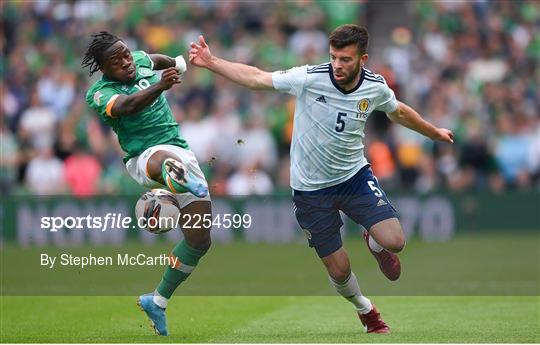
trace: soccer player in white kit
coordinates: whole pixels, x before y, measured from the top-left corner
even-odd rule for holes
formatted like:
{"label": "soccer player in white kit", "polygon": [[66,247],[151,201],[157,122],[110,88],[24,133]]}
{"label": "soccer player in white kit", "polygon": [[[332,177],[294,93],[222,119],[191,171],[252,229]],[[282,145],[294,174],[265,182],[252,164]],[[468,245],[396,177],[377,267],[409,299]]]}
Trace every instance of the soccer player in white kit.
{"label": "soccer player in white kit", "polygon": [[339,229],[343,225],[339,212],[341,211],[365,228],[364,239],[386,277],[392,280],[398,279],[401,271],[400,263],[396,253],[401,251],[405,245],[405,237],[396,212],[372,173],[370,166],[364,155],[363,137],[366,120],[374,110],[383,111],[393,121],[435,140],[453,143],[453,133],[448,129],[436,127],[426,121],[414,110],[405,104],[396,100],[394,93],[387,85],[383,77],[363,68],[368,60],[367,50],[369,35],[364,27],[348,24],[337,28],[329,36],[330,62],[314,66],[302,66],[272,73],[263,71],[255,67],[227,61],[212,55],[204,37],[200,35],[198,43],[192,43],[188,58],[193,65],[206,68],[236,83],[254,90],[276,90],[297,96],[291,150],[291,184],[296,218],[306,234],[310,247],[314,248],[325,266],[331,283],[339,293],[354,305],[361,321],[368,333],[389,333],[390,329],[369,299],[362,295],[357,279],[351,269],[347,253],[343,247]]}

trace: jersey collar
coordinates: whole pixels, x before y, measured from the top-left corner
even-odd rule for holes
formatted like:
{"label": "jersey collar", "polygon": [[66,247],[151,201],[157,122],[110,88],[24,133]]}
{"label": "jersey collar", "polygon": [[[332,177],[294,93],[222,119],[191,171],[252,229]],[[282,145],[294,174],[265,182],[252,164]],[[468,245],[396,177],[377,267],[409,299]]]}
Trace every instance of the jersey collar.
{"label": "jersey collar", "polygon": [[344,94],[349,94],[355,92],[361,85],[364,79],[365,73],[365,72],[364,68],[361,68],[361,73],[360,78],[356,86],[350,90],[346,90],[339,86],[339,85],[334,78],[332,65],[330,63],[329,75],[332,83],[337,90]]}
{"label": "jersey collar", "polygon": [[[131,85],[136,82],[137,76],[136,77],[132,83],[122,83],[116,80],[112,79],[108,77],[104,74],[102,74],[102,80],[106,82],[114,82],[119,83],[123,85]],[[136,70],[137,72],[137,67]]]}

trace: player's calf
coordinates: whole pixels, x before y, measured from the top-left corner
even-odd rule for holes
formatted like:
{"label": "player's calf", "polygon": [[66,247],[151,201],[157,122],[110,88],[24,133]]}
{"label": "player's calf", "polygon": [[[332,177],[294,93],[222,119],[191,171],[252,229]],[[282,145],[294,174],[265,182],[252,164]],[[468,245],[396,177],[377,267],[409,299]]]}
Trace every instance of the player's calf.
{"label": "player's calf", "polygon": [[176,289],[180,284],[188,278],[195,269],[199,261],[206,253],[208,248],[202,249],[192,248],[185,239],[177,245],[175,247],[169,255],[173,264],[165,269],[162,279],[158,285],[155,292],[153,301],[162,308],[166,308],[169,300]]}
{"label": "player's calf", "polygon": [[326,267],[328,274],[331,279],[336,282],[343,282],[347,280],[351,275],[351,271],[350,264],[346,251],[342,248],[328,256],[321,259]]}
{"label": "player's calf", "polygon": [[[362,295],[357,278],[351,270],[350,263],[347,253],[342,246],[339,249],[321,259],[325,266],[329,275],[329,279],[330,283],[340,295],[353,304],[362,323],[367,333],[389,333],[390,329],[387,324],[383,321],[375,307],[368,298]],[[396,255],[385,251],[384,252],[395,256]],[[398,271],[397,277],[400,276]]]}
{"label": "player's calf", "polygon": [[389,333],[390,329],[387,324],[383,321],[374,305],[373,305],[369,299],[362,295],[359,286],[358,281],[354,273],[351,272],[347,278],[343,281],[336,281],[331,275],[329,278],[331,285],[335,288],[337,292],[354,305],[358,315],[367,333]]}
{"label": "player's calf", "polygon": [[360,314],[369,313],[372,309],[372,305],[369,299],[362,295],[359,286],[358,281],[355,275],[351,272],[347,278],[343,281],[337,281],[333,278],[329,276],[329,280],[331,284],[336,290],[337,292],[351,303],[353,304],[357,312]]}

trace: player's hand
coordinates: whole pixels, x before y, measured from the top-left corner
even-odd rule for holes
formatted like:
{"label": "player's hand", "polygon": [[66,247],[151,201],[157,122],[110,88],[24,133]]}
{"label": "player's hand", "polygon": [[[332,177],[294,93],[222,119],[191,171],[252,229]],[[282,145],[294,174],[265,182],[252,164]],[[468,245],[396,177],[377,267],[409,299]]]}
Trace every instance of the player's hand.
{"label": "player's hand", "polygon": [[437,132],[435,138],[434,136],[433,140],[436,140],[449,143],[454,143],[454,135],[452,131],[445,128],[437,128]]}
{"label": "player's hand", "polygon": [[161,76],[161,80],[159,81],[160,87],[161,85],[162,90],[166,90],[170,89],[173,85],[181,83],[180,74],[176,69],[176,67],[171,67],[164,70]]}
{"label": "player's hand", "polygon": [[209,67],[212,59],[212,55],[208,46],[203,36],[200,34],[198,43],[191,42],[190,46],[189,55],[189,61],[192,65],[200,67]]}

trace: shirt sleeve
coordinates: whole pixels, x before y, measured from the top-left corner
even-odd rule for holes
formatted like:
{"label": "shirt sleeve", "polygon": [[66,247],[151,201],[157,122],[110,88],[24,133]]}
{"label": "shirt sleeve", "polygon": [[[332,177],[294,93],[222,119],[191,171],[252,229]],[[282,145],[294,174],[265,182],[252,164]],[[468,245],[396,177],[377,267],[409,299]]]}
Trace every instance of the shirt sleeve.
{"label": "shirt sleeve", "polygon": [[394,93],[392,89],[388,87],[385,81],[384,84],[381,84],[379,99],[378,104],[375,109],[387,113],[391,113],[398,109],[398,105],[397,100]]}
{"label": "shirt sleeve", "polygon": [[107,86],[100,88],[93,88],[89,90],[86,96],[86,100],[89,106],[96,111],[99,115],[105,119],[108,117],[113,118],[114,117],[111,112],[112,107],[117,98],[121,93],[113,87],[108,87]]}
{"label": "shirt sleeve", "polygon": [[136,51],[132,52],[133,59],[137,66],[145,67],[150,69],[153,70],[154,68],[154,63],[150,57],[146,52],[142,51],[138,50],[140,51]]}
{"label": "shirt sleeve", "polygon": [[307,65],[305,66],[296,67],[283,71],[277,71],[272,73],[272,79],[273,85],[275,89],[282,92],[286,92],[295,96],[298,96],[302,93],[307,76]]}

